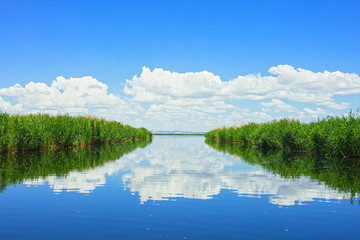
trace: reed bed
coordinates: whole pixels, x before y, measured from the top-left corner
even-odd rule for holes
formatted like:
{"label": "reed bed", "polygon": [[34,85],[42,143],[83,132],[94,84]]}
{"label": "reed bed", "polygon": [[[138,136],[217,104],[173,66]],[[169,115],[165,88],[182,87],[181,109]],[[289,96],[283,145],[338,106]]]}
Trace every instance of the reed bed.
{"label": "reed bed", "polygon": [[144,128],[136,128],[114,121],[109,121],[91,116],[79,116],[61,115],[53,116],[45,114],[12,115],[0,112],[0,152],[15,152],[27,150],[35,150],[47,148],[57,148],[73,146],[89,145],[104,144],[120,142],[129,142],[146,139],[153,137],[151,132]]}
{"label": "reed bed", "polygon": [[329,116],[312,123],[303,123],[298,120],[287,118],[259,124],[255,123],[250,123],[240,127],[233,126],[228,128],[224,127],[213,130],[205,134],[206,139],[210,141],[221,142],[232,142],[244,146],[248,146],[265,150],[270,149],[278,149],[293,152],[310,152],[329,156],[360,157],[360,115],[359,111],[355,112],[350,111],[349,114],[341,116]]}

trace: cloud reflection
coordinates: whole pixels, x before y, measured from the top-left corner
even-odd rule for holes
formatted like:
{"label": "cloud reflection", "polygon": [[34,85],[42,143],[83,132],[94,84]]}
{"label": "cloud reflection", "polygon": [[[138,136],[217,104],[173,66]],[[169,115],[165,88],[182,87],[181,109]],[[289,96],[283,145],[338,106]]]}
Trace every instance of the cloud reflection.
{"label": "cloud reflection", "polygon": [[300,204],[307,201],[314,201],[318,199],[339,199],[350,198],[349,194],[339,192],[328,187],[324,184],[312,180],[308,177],[302,177],[298,179],[284,179],[265,170],[261,167],[250,165],[238,158],[218,152],[206,145],[201,137],[156,137],[151,145],[144,149],[139,149],[117,160],[91,170],[70,173],[65,177],[57,177],[53,176],[35,181],[27,181],[26,184],[33,185],[48,183],[56,192],[65,191],[75,191],[81,193],[89,193],[97,187],[105,185],[107,176],[113,175],[119,172],[126,172],[118,175],[123,183],[125,188],[134,193],[138,193],[141,203],[151,200],[156,201],[163,201],[180,197],[198,199],[210,199],[219,194],[222,189],[232,190],[240,196],[253,197],[267,197],[270,203],[285,206]]}

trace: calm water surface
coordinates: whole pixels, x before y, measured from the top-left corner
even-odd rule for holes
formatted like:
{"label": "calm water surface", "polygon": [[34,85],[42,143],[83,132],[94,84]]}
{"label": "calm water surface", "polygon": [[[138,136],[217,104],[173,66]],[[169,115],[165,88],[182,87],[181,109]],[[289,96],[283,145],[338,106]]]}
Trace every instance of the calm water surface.
{"label": "calm water surface", "polygon": [[[93,150],[87,149],[55,153],[33,153],[16,158],[2,158],[0,166],[1,185],[0,202],[0,239],[180,239],[337,239],[349,237],[356,239],[360,236],[360,206],[358,202],[360,184],[358,166],[345,163],[340,166],[318,160],[295,158],[287,163],[277,159],[285,157],[274,154],[264,156],[245,151],[239,152],[230,146],[206,145],[203,136],[155,136],[151,145],[144,144],[115,147],[105,147]],[[310,161],[310,166],[304,164]]]}

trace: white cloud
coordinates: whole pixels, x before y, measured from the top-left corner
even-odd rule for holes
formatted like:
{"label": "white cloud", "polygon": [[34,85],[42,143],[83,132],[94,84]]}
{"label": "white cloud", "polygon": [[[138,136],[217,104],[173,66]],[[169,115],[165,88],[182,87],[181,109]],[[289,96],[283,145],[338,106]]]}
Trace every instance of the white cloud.
{"label": "white cloud", "polygon": [[23,87],[19,84],[15,84],[15,85],[8,88],[6,88],[0,89],[0,95],[7,96],[19,96],[25,93],[25,91]]}
{"label": "white cloud", "polygon": [[127,80],[124,91],[126,94],[134,96],[134,99],[138,101],[149,101],[151,102],[168,100],[174,98],[184,97],[193,98],[207,98],[216,95],[218,90],[222,88],[223,83],[221,81],[220,77],[206,71],[198,72],[179,73],[167,71],[160,68],[155,68],[152,72],[148,67],[143,67],[142,72],[140,76],[134,76],[131,80]]}
{"label": "white cloud", "polygon": [[155,102],[158,101],[167,101],[173,99],[194,98],[212,100],[238,100],[247,99],[251,100],[278,99],[286,99],[301,102],[309,102],[325,106],[336,109],[344,109],[348,107],[349,103],[342,103],[338,104],[334,102],[333,95],[339,95],[360,94],[360,77],[356,74],[343,73],[338,71],[332,72],[327,71],[315,73],[311,71],[293,67],[288,65],[278,65],[269,69],[270,76],[262,76],[259,74],[252,74],[238,77],[229,81],[222,81],[220,77],[206,71],[200,72],[176,73],[157,68],[152,71],[148,68],[144,67],[140,76],[134,76],[131,80],[127,80],[124,92],[134,97],[134,100]]}
{"label": "white cloud", "polygon": [[22,108],[22,105],[20,104],[12,105],[10,102],[6,101],[0,96],[0,111],[6,112],[9,113],[13,113],[20,112]]}
{"label": "white cloud", "polygon": [[272,108],[276,111],[274,112],[296,112],[296,108],[278,99],[272,99],[272,101],[270,102],[261,102],[260,104],[264,107],[268,108]]}
{"label": "white cloud", "polygon": [[342,109],[348,109],[350,105],[350,103],[343,102],[338,104],[339,103],[337,103],[330,101],[324,101],[317,105],[321,105],[329,108],[341,110]]}
{"label": "white cloud", "polygon": [[243,108],[235,107],[230,116],[227,116],[225,120],[222,124],[217,126],[226,125],[224,126],[235,125],[240,126],[245,124],[249,122],[255,122],[259,123],[268,121],[273,119],[273,117],[267,113],[266,112],[262,112],[252,111],[251,110],[247,108]]}
{"label": "white cloud", "polygon": [[352,73],[353,74],[338,72],[340,71],[330,72],[327,71],[315,73],[311,71],[299,68],[297,69],[289,65],[277,65],[279,66],[269,68],[269,71],[271,74],[276,75],[279,83],[284,86],[290,86],[293,88],[311,91],[316,92],[328,93],[333,95],[336,94],[360,94],[360,79],[359,75]]}
{"label": "white cloud", "polygon": [[0,96],[0,110],[7,112],[11,109],[12,106],[11,103],[10,103],[6,101]]}
{"label": "white cloud", "polygon": [[326,111],[325,110],[320,108],[316,108],[315,110],[308,108],[304,108],[304,110],[310,117],[315,119],[320,117],[321,116],[326,114]]}
{"label": "white cloud", "polygon": [[50,113],[93,114],[104,115],[111,118],[123,116],[127,114],[137,114],[143,110],[139,105],[129,100],[120,99],[120,97],[108,92],[108,86],[92,77],[72,78],[66,79],[63,77],[57,77],[50,86],[44,83],[38,83],[30,82],[23,87],[17,84],[8,88],[4,88],[0,89],[0,95],[10,97],[16,104],[17,108],[11,108],[8,106],[10,103],[5,104],[3,99],[0,100],[0,108],[13,113],[18,112],[32,113],[37,112]]}
{"label": "white cloud", "polygon": [[[280,65],[269,68],[270,75],[251,74],[237,77],[228,81],[223,81],[220,77],[208,71],[180,73],[168,71],[158,68],[151,70],[143,66],[141,74],[133,77],[125,83],[124,92],[128,97],[121,97],[109,92],[107,85],[91,77],[71,78],[58,77],[51,85],[31,82],[23,87],[18,84],[5,88],[0,89],[0,109],[11,113],[18,112],[32,113],[37,112],[50,113],[91,114],[128,123],[146,127],[152,130],[176,130],[207,131],[217,126],[243,123],[249,121],[258,122],[278,118],[280,113],[307,120],[323,115],[327,112],[345,110],[350,107],[350,103],[335,99],[341,99],[341,95],[360,94],[360,77],[356,74],[337,72],[314,72],[286,65]],[[296,110],[305,108],[312,109],[317,106],[316,113],[304,110]],[[249,112],[244,112],[244,108],[249,108]],[[286,102],[291,100],[292,106]],[[253,103],[248,106],[249,101]]]}

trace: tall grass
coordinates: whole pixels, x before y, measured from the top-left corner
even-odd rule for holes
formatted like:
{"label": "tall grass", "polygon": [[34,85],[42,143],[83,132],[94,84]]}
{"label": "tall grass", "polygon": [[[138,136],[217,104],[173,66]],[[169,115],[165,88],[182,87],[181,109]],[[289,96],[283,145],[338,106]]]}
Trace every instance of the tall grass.
{"label": "tall grass", "polygon": [[265,149],[279,149],[291,152],[296,152],[303,151],[312,152],[329,156],[360,156],[360,113],[350,111],[348,115],[338,116],[329,116],[312,123],[302,123],[298,120],[288,118],[260,124],[252,123],[239,127],[225,127],[213,130],[205,134],[207,140],[219,142],[235,142],[244,146],[250,146],[254,148]]}
{"label": "tall grass", "polygon": [[118,142],[126,142],[144,139],[148,139],[152,137],[152,133],[144,128],[136,128],[114,121],[108,121],[91,116],[76,116],[62,115],[52,116],[45,114],[13,115],[0,112],[0,152],[13,152],[46,148],[53,148],[84,145],[95,144],[104,144]]}

